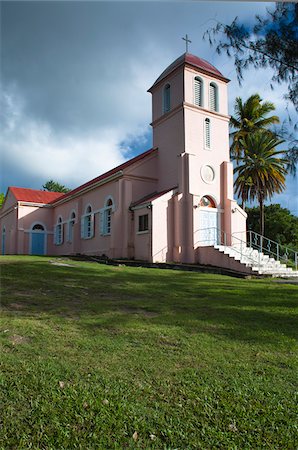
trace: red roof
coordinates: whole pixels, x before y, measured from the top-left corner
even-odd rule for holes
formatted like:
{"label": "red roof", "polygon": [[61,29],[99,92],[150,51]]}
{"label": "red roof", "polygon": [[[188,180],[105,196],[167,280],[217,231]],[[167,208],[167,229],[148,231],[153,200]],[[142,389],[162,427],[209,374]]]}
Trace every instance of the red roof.
{"label": "red roof", "polygon": [[207,61],[196,56],[188,53],[184,53],[165,69],[166,70],[162,73],[149,90],[149,93],[153,87],[166,77],[177,68],[182,65],[187,64],[199,69],[203,72],[211,75],[224,81],[228,82],[229,80],[222,75],[218,70],[218,69],[211,64]]}
{"label": "red roof", "polygon": [[[123,170],[127,168],[137,162],[156,152],[157,152],[157,148],[153,148],[133,158],[118,166],[103,174],[72,190],[65,194],[64,195],[65,199],[85,189],[90,186],[99,182],[117,173],[118,172]],[[57,199],[52,199],[54,200],[50,203],[55,203]]]}
{"label": "red roof", "polygon": [[9,189],[13,194],[15,197],[17,201],[23,201],[35,203],[47,204],[61,197],[66,194],[64,194],[59,192],[51,192],[26,188],[13,187],[9,187]]}

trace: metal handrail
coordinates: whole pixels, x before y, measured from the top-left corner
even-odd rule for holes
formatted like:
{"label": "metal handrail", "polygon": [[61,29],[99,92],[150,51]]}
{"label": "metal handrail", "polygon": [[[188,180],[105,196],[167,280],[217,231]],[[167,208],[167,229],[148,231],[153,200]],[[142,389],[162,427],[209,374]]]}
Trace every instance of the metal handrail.
{"label": "metal handrail", "polygon": [[[194,234],[204,231],[206,233],[207,231],[207,240],[205,235],[203,240],[199,240],[195,242],[194,247],[201,242],[207,243],[209,242],[211,246],[214,246],[216,240],[216,245],[220,245],[228,249],[232,248],[234,252],[240,255],[241,261],[244,257],[247,262],[249,262],[254,267],[258,267],[259,270],[261,266],[261,252],[258,252],[257,260],[252,256],[255,249],[247,247],[247,243],[243,240],[216,227],[212,227],[208,228],[204,228],[196,230]],[[227,245],[227,242],[233,242],[234,245]],[[245,253],[243,252],[245,248]],[[236,246],[235,244],[236,240]]]}
{"label": "metal handrail", "polygon": [[[296,272],[298,268],[298,251],[290,248],[277,242],[270,239],[258,233],[248,229],[247,233],[247,237],[248,245],[262,253],[266,254],[283,263],[291,267],[294,265]],[[234,236],[237,233],[233,233]]]}

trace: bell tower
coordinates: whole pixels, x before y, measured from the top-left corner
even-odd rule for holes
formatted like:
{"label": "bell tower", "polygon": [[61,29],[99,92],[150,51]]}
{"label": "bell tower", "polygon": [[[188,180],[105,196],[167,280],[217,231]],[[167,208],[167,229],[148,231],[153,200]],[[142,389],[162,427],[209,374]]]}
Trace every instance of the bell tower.
{"label": "bell tower", "polygon": [[177,187],[180,211],[178,216],[183,217],[180,233],[182,241],[181,250],[184,260],[192,261],[191,254],[195,246],[210,245],[210,240],[202,230],[214,229],[214,239],[218,229],[231,233],[231,205],[233,201],[233,170],[229,155],[229,125],[227,85],[229,81],[210,63],[189,53],[184,53],[164,71],[149,90],[152,94],[152,112],[153,146],[158,148],[158,175],[160,191]]}

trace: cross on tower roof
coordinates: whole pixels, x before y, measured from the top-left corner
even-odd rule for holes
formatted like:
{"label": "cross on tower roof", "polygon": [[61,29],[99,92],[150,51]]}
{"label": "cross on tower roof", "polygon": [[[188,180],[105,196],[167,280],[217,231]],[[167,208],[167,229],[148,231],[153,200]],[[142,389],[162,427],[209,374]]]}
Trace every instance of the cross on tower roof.
{"label": "cross on tower roof", "polygon": [[188,35],[186,33],[186,36],[182,38],[184,40],[186,44],[186,53],[188,53],[188,43],[191,43],[192,41],[188,39]]}

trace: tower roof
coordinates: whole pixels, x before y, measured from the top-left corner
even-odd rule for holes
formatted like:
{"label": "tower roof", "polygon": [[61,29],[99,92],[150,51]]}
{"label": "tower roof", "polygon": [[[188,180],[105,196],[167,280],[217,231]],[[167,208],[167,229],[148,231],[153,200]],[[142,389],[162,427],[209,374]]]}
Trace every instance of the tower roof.
{"label": "tower roof", "polygon": [[184,53],[165,69],[152,86],[148,91],[150,92],[152,88],[158,84],[171,73],[180,66],[185,65],[191,66],[195,68],[200,70],[200,72],[205,73],[226,82],[230,81],[223,76],[219,70],[207,61],[203,59],[189,53]]}

